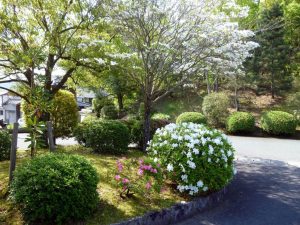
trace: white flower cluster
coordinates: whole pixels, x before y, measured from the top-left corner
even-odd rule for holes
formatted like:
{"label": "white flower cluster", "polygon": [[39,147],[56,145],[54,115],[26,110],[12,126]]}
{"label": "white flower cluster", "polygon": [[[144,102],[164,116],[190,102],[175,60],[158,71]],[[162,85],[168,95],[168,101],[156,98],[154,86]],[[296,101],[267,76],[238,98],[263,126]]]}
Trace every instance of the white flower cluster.
{"label": "white flower cluster", "polygon": [[[214,165],[225,169],[230,166],[233,176],[233,164],[232,164],[234,152],[226,136],[217,130],[209,129],[203,125],[191,123],[182,123],[180,124],[170,124],[162,128],[157,130],[152,141],[148,142],[149,146],[147,150],[154,160],[161,162],[170,175],[171,174],[176,177],[177,189],[181,192],[185,191],[192,195],[209,190],[210,186],[208,170],[214,168]],[[228,176],[228,180],[232,179]],[[203,170],[203,173],[198,172]]]}

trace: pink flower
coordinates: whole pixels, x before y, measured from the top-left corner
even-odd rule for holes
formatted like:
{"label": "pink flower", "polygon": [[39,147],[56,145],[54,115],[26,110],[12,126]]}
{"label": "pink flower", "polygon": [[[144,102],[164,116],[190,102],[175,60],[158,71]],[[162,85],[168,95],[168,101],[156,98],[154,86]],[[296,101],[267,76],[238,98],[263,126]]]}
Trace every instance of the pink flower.
{"label": "pink flower", "polygon": [[122,183],[124,184],[129,183],[129,180],[127,178],[123,178]]}
{"label": "pink flower", "polygon": [[160,167],[162,165],[158,164],[157,163],[157,167]]}
{"label": "pink flower", "polygon": [[143,159],[139,159],[139,163],[141,166],[144,162],[144,160]]}
{"label": "pink flower", "polygon": [[120,175],[116,175],[115,178],[115,180],[119,181],[121,179]]}
{"label": "pink flower", "polygon": [[141,169],[138,170],[138,175],[143,175],[143,170]]}
{"label": "pink flower", "polygon": [[151,187],[152,186],[150,181],[148,183],[147,181],[145,188],[146,186],[146,188],[148,191]]}
{"label": "pink flower", "polygon": [[151,172],[153,173],[157,173],[157,169],[152,169]]}
{"label": "pink flower", "polygon": [[123,171],[123,166],[120,160],[118,160],[117,163],[118,171],[121,172]]}

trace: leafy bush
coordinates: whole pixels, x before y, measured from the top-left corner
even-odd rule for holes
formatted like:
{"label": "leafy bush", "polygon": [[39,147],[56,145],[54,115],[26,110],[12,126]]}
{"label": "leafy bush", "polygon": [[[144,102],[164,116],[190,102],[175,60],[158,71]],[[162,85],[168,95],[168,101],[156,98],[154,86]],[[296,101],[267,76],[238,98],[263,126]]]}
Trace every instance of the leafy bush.
{"label": "leafy bush", "polygon": [[11,139],[11,138],[8,132],[4,130],[0,130],[0,161],[7,160],[10,158]]}
{"label": "leafy bush", "polygon": [[187,191],[191,196],[200,192],[215,191],[224,187],[232,179],[234,172],[233,163],[234,155],[233,157],[234,150],[224,134],[217,130],[206,128],[204,125],[191,123],[183,123],[179,124],[170,124],[163,128],[157,130],[147,150],[155,162],[161,163],[162,167],[168,171],[167,175],[177,184],[177,189],[181,192]]}
{"label": "leafy bush", "polygon": [[293,115],[289,113],[281,111],[270,111],[265,113],[264,113],[261,118],[261,128],[265,131],[269,133],[277,135],[280,134],[292,134],[295,132],[297,125],[297,121]]}
{"label": "leafy bush", "polygon": [[204,97],[204,99],[202,105],[202,110],[204,114],[207,119],[208,124],[215,126],[223,126],[225,123],[229,113],[228,108],[230,104],[230,103],[229,99],[227,95],[223,93],[211,93]]}
{"label": "leafy bush", "polygon": [[154,120],[170,120],[171,117],[167,114],[161,113],[156,113],[152,115],[151,119]]}
{"label": "leafy bush", "polygon": [[[144,126],[143,121],[134,119],[130,119],[132,120],[122,120],[123,123],[128,127],[130,135],[130,139],[132,143],[134,143],[138,144],[139,147],[141,147],[143,143],[143,132]],[[171,122],[169,120],[157,119],[152,119],[150,123],[150,139],[152,138],[156,130],[165,126]]]}
{"label": "leafy bush", "polygon": [[190,122],[198,124],[206,124],[206,119],[203,114],[202,114],[198,112],[185,112],[181,114],[177,117],[176,122],[178,124],[184,122]]}
{"label": "leafy bush", "polygon": [[226,127],[227,131],[231,133],[242,132],[250,132],[254,130],[255,126],[255,120],[254,116],[250,113],[244,112],[235,112],[229,116],[227,120]]}
{"label": "leafy bush", "polygon": [[97,120],[93,120],[81,123],[77,128],[74,133],[75,138],[79,143],[91,148],[98,153],[113,153],[117,154],[127,152],[130,139],[129,129],[121,122],[114,120],[103,120],[99,119]]}
{"label": "leafy bush", "polygon": [[[64,90],[59,90],[54,96],[51,102],[51,106],[49,110],[50,115],[53,126],[54,132],[54,137],[64,137],[68,136],[72,134],[74,128],[77,126],[79,119],[77,104],[76,100],[74,96],[71,92]],[[30,112],[28,109],[29,105],[26,101],[22,101],[22,109],[25,121],[27,125],[29,124]]]}
{"label": "leafy bush", "polygon": [[118,117],[118,112],[115,106],[116,105],[108,105],[104,106],[101,110],[101,117],[105,119],[117,119]]}
{"label": "leafy bush", "polygon": [[50,110],[51,120],[53,124],[54,134],[55,137],[63,137],[68,136],[72,134],[73,130],[77,125],[79,121],[79,117],[76,99],[75,99],[74,95],[70,92],[65,90],[59,90],[55,95],[52,101],[53,105],[53,107],[51,111]]}
{"label": "leafy bush", "polygon": [[14,174],[14,179],[12,183],[10,193],[13,200],[20,208],[26,220],[30,222],[32,221],[47,222],[53,221],[56,224],[62,224],[65,220],[72,219],[78,220],[87,218],[96,207],[99,199],[97,191],[97,184],[99,179],[96,171],[87,160],[79,156],[64,154],[53,154],[53,153],[37,157],[18,167]]}
{"label": "leafy bush", "polygon": [[287,110],[294,115],[298,122],[298,125],[300,125],[300,96],[300,92],[295,92],[297,93],[290,94],[287,99],[285,103],[286,107]]}
{"label": "leafy bush", "polygon": [[92,103],[92,107],[98,118],[101,114],[101,110],[104,106],[113,105],[113,103],[112,99],[102,96],[104,97],[98,97],[94,99],[93,99]]}

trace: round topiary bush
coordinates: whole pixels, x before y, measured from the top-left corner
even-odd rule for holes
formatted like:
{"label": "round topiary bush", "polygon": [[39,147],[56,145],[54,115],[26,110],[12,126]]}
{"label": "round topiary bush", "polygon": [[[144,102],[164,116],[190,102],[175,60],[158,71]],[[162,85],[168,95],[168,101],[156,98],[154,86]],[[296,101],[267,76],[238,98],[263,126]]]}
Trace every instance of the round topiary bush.
{"label": "round topiary bush", "polygon": [[0,130],[0,161],[7,160],[10,158],[11,141],[11,138],[8,132],[4,130]]}
{"label": "round topiary bush", "polygon": [[219,92],[217,93],[212,93],[205,96],[203,100],[202,106],[202,110],[204,115],[207,119],[208,124],[218,127],[220,126],[224,126],[226,122],[226,118],[228,117],[229,113],[228,109],[230,105],[230,102],[228,96],[224,93]]}
{"label": "round topiary bush", "polygon": [[130,139],[130,134],[128,128],[122,122],[115,120],[105,120],[97,119],[99,120],[94,120],[81,123],[75,130],[74,135],[77,141],[82,144],[93,149],[96,153],[111,153],[115,154],[124,153],[128,150],[128,147]]}
{"label": "round topiary bush", "polygon": [[116,105],[108,105],[104,106],[101,110],[101,117],[105,119],[117,119],[118,117],[118,112],[115,106]]}
{"label": "round topiary bush", "polygon": [[97,206],[99,199],[97,191],[97,186],[99,179],[96,171],[87,160],[80,156],[65,154],[54,154],[52,153],[37,157],[18,167],[15,172],[13,181],[11,185],[10,194],[14,202],[18,205],[26,220],[29,222],[37,221],[43,223],[43,222],[60,224],[69,219],[81,220],[87,218]]}
{"label": "round topiary bush", "polygon": [[68,91],[64,90],[59,90],[54,96],[53,101],[52,99],[53,107],[50,113],[52,123],[53,123],[54,136],[57,137],[66,137],[71,135],[73,131],[73,130],[77,125],[79,121],[79,117],[77,103],[74,94]]}
{"label": "round topiary bush", "polygon": [[226,128],[229,133],[246,132],[251,132],[254,130],[255,126],[255,120],[254,116],[250,113],[246,112],[235,112],[229,116],[227,120],[226,127]]}
{"label": "round topiary bush", "polygon": [[202,114],[198,112],[185,112],[181,114],[177,117],[176,122],[178,124],[184,122],[190,122],[198,124],[206,124],[206,119],[203,114]]}
{"label": "round topiary bush", "polygon": [[157,130],[147,150],[155,162],[161,163],[162,167],[168,171],[167,175],[173,180],[180,192],[188,192],[191,196],[201,192],[214,191],[221,189],[233,178],[234,170],[233,163],[234,155],[233,157],[234,150],[224,134],[217,130],[207,128],[204,125],[191,123],[182,123],[180,124],[170,124],[161,129]]}
{"label": "round topiary bush", "polygon": [[277,135],[280,134],[291,134],[295,133],[297,125],[297,121],[293,115],[286,112],[280,111],[270,111],[268,112],[267,112],[262,115],[260,123],[261,123],[261,127],[264,131],[268,133]]}

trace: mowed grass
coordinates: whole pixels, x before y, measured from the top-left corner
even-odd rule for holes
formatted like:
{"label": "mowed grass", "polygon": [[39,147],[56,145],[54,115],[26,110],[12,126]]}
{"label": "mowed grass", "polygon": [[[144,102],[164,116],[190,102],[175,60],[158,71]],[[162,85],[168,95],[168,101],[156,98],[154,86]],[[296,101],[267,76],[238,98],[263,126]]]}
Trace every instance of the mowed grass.
{"label": "mowed grass", "polygon": [[[129,151],[128,154],[119,156],[109,155],[103,155],[95,154],[90,150],[78,145],[79,146],[59,147],[57,151],[72,154],[76,154],[81,155],[91,162],[98,172],[100,179],[98,186],[98,191],[100,199],[99,205],[95,213],[88,220],[83,222],[81,220],[78,224],[94,225],[109,224],[117,222],[145,214],[147,212],[169,207],[180,201],[187,200],[185,197],[181,196],[167,184],[164,187],[161,193],[140,194],[136,193],[133,198],[122,199],[119,194],[117,185],[114,181],[114,179],[116,168],[116,162],[119,158],[136,159],[145,157],[145,154],[139,151]],[[0,186],[1,190],[0,203],[0,224],[13,225],[25,224],[20,213],[7,198],[9,193],[7,193],[9,161],[0,162]],[[29,156],[22,154],[18,154],[17,167],[29,159]],[[70,224],[77,224],[73,222]]]}

